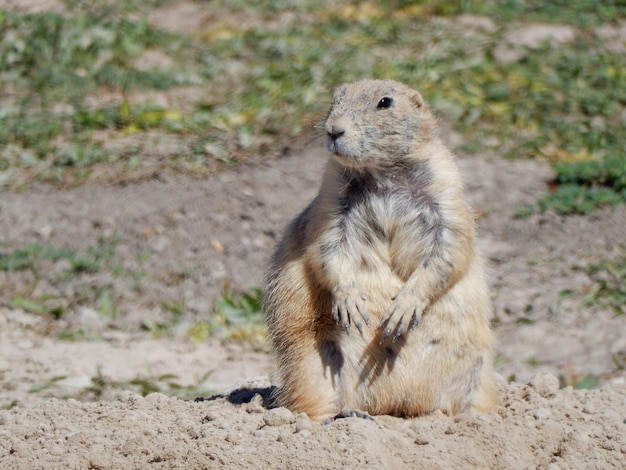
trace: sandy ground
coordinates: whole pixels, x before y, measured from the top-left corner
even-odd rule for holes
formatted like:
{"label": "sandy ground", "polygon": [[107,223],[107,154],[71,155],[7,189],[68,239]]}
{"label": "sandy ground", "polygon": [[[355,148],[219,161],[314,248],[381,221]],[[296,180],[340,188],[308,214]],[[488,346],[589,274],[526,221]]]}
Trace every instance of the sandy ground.
{"label": "sandy ground", "polygon": [[[498,340],[496,369],[501,375],[501,406],[484,415],[439,416],[405,419],[380,416],[374,422],[351,417],[323,425],[270,404],[272,362],[268,353],[217,339],[193,344],[184,333],[193,322],[208,315],[227,282],[237,292],[260,286],[266,261],[286,222],[304,207],[317,190],[326,155],[319,140],[283,159],[249,164],[202,179],[162,173],[142,183],[86,186],[66,191],[36,185],[23,192],[0,189],[0,238],[8,247],[39,243],[83,249],[94,245],[100,236],[117,235],[117,253],[130,267],[140,251],[147,253],[139,267],[146,274],[137,290],[105,272],[93,274],[93,284],[111,283],[122,295],[118,300],[119,316],[104,317],[87,308],[71,308],[59,321],[13,308],[10,297],[32,286],[33,278],[0,272],[0,407],[14,407],[0,412],[0,468],[445,468],[566,468],[626,468],[626,317],[597,306],[583,307],[584,293],[592,284],[586,268],[614,253],[624,242],[626,207],[599,209],[587,217],[544,214],[516,220],[514,214],[546,190],[551,173],[548,164],[535,161],[508,161],[491,154],[458,158],[472,204],[480,213],[480,245],[488,261],[494,300],[494,327]],[[155,393],[144,397],[114,386],[104,387],[93,401],[94,377],[120,384],[139,378],[155,381],[165,376],[174,377],[179,385],[203,392],[204,401],[186,401]],[[187,313],[161,338],[141,326],[169,321],[162,302],[182,302]],[[165,9],[152,20],[200,21],[190,3],[183,2],[183,15]],[[571,386],[588,376],[596,378],[599,388],[575,391]],[[79,329],[83,334],[74,341],[59,340],[58,331]],[[59,288],[40,281],[34,295]],[[445,137],[456,144],[461,137],[445,129]]]}
{"label": "sandy ground", "polygon": [[262,403],[267,391],[260,382],[248,393],[233,394],[230,401],[223,398],[200,402],[186,402],[155,393],[144,397],[126,392],[113,402],[81,403],[75,400],[62,401],[54,400],[0,415],[0,462],[3,468],[252,468],[292,468],[296,469],[337,468],[421,468],[425,469],[522,468],[576,469],[581,468],[623,468],[626,445],[624,426],[626,389],[614,386],[591,391],[558,390],[558,381],[548,373],[534,378],[531,386],[510,383],[503,390],[503,405],[494,412],[477,416],[461,415],[454,418],[439,416],[408,420],[384,416],[372,421],[355,418],[341,419],[325,425],[312,422],[304,415],[295,415],[284,408],[266,409]]}

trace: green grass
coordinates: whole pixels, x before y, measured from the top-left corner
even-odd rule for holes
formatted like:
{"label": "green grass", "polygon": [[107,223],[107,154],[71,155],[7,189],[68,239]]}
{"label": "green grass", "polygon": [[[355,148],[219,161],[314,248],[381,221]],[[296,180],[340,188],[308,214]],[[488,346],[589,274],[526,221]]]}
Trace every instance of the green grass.
{"label": "green grass", "polygon": [[[304,1],[265,1],[252,6],[245,2],[210,2],[205,5],[218,18],[204,29],[185,35],[160,31],[139,18],[152,7],[165,2],[67,2],[70,14],[64,16],[48,13],[29,15],[0,10],[0,71],[0,83],[14,98],[0,107],[0,181],[9,184],[22,177],[62,183],[87,181],[94,165],[121,165],[128,174],[136,167],[135,154],[150,158],[152,151],[143,143],[132,152],[107,150],[93,133],[106,130],[108,140],[155,129],[181,143],[175,153],[158,164],[195,173],[252,157],[277,155],[287,150],[294,137],[318,123],[330,102],[333,87],[339,83],[366,77],[396,78],[420,89],[436,110],[468,139],[462,151],[479,152],[487,139],[494,150],[510,157],[544,157],[556,162],[625,159],[623,111],[626,100],[626,59],[623,54],[608,52],[590,30],[594,25],[626,19],[626,6],[621,2],[422,1],[366,2],[357,6],[349,2],[318,2]],[[509,27],[535,21],[569,24],[579,29],[573,43],[527,51],[521,59],[503,64],[492,55]],[[182,86],[198,87],[197,100],[184,110],[133,98],[139,89],[160,92]],[[492,18],[498,29],[467,36],[459,36],[455,16],[461,13],[483,14]],[[139,70],[135,60],[147,51],[158,51],[171,60],[170,66]],[[291,23],[279,28],[266,21],[286,10],[298,13]],[[257,20],[246,28],[224,20],[237,13]],[[101,91],[112,96],[107,104],[94,99]]]}
{"label": "green grass", "polygon": [[[125,390],[131,390],[143,396],[153,393],[160,393],[186,400],[213,395],[214,391],[208,390],[200,385],[212,374],[212,369],[195,379],[195,383],[185,385],[181,384],[177,375],[171,374],[154,375],[149,373],[138,376],[132,379],[123,381],[115,380],[107,376],[98,368],[97,372],[91,379],[91,385],[65,398],[71,398],[94,401],[110,398],[116,391]],[[34,385],[27,391],[34,394],[59,387],[58,382],[65,380],[67,376],[55,376],[43,382]],[[10,404],[6,409],[10,409],[14,404]]]}
{"label": "green grass", "polygon": [[261,289],[254,288],[242,293],[233,293],[226,283],[221,295],[216,300],[210,312],[199,314],[190,314],[184,301],[163,301],[159,307],[169,315],[162,321],[153,321],[146,319],[141,325],[141,329],[151,333],[155,336],[170,336],[182,333],[194,343],[201,343],[206,341],[210,338],[215,338],[225,342],[239,343],[250,347],[254,350],[267,351],[267,344],[265,339],[266,331],[262,306],[263,298]]}
{"label": "green grass", "polygon": [[212,312],[207,318],[197,321],[188,331],[189,337],[195,342],[203,342],[209,337],[215,337],[225,340],[239,342],[250,345],[256,349],[266,349],[264,315],[262,309],[262,293],[260,289],[253,289],[236,297],[226,286],[222,295],[216,302]]}
{"label": "green grass", "polygon": [[211,369],[201,376],[196,378],[196,383],[189,385],[182,385],[179,381],[179,377],[174,374],[167,374],[159,375],[149,374],[137,377],[127,381],[116,381],[105,375],[99,369],[94,377],[92,377],[92,385],[81,392],[77,398],[93,400],[103,400],[107,395],[116,390],[131,390],[143,396],[153,393],[161,393],[187,400],[205,396],[211,396],[214,392],[202,387],[201,384],[210,376],[213,371]]}
{"label": "green grass", "polygon": [[563,214],[588,214],[598,207],[620,204],[626,202],[626,157],[615,155],[606,158],[572,163],[556,163],[554,167],[556,175],[551,184],[552,191],[539,198],[537,204],[522,208],[517,213],[517,217],[525,217],[537,211],[542,212],[550,210]]}
{"label": "green grass", "polygon": [[166,89],[176,84],[173,74],[158,70],[138,70],[131,62],[144,51],[153,48],[165,48],[173,39],[167,34],[151,27],[144,21],[132,21],[121,18],[113,19],[104,19],[84,14],[77,14],[70,18],[54,13],[48,13],[21,15],[13,12],[0,10],[0,29],[3,35],[0,51],[0,64],[4,72],[2,76],[3,80],[31,92],[32,96],[44,110],[60,99],[71,101],[82,99],[87,92],[103,87],[125,91],[141,88]]}
{"label": "green grass", "polygon": [[63,260],[67,260],[69,264],[68,268],[64,270],[61,276],[100,271],[104,265],[110,262],[115,254],[115,250],[120,238],[116,236],[100,237],[94,246],[87,248],[83,253],[73,250],[46,244],[35,243],[4,253],[0,252],[0,270],[10,272],[26,270],[36,270],[39,263],[47,259],[53,263]]}
{"label": "green grass", "polygon": [[[114,235],[109,237],[100,237],[95,244],[83,250],[75,250],[48,244],[33,243],[21,248],[8,248],[0,249],[0,270],[14,274],[15,278],[23,281],[22,287],[12,289],[9,303],[28,312],[49,317],[56,320],[64,318],[69,311],[81,306],[88,306],[95,309],[100,314],[112,319],[119,313],[116,304],[119,294],[119,287],[114,286],[111,280],[95,280],[97,274],[105,274],[103,279],[111,277],[124,280],[124,284],[134,285],[144,275],[135,267],[126,267],[116,254],[119,238]],[[81,336],[81,331],[61,331],[60,335],[70,339]]]}
{"label": "green grass", "polygon": [[555,169],[557,174],[554,184],[554,191],[540,199],[538,204],[541,211],[551,209],[564,214],[576,213],[587,214],[598,206],[613,205],[626,202],[626,158],[613,157],[602,160],[594,160],[580,163],[562,164],[556,164]]}
{"label": "green grass", "polygon": [[[134,63],[145,51],[160,50],[167,56],[173,47],[183,47],[179,40],[167,33],[155,30],[142,20],[128,20],[115,15],[95,16],[81,11],[69,17],[48,13],[23,15],[0,9],[0,87],[14,98],[0,107],[0,171],[8,172],[12,169],[32,169],[38,178],[51,182],[62,181],[63,168],[71,170],[115,161],[118,155],[107,155],[85,130],[101,127],[110,127],[130,132],[136,129],[154,126],[155,120],[163,121],[163,116],[147,115],[145,109],[131,109],[124,96],[138,90],[166,90],[178,85],[188,85],[192,80],[184,71],[154,68],[146,70],[138,69]],[[103,91],[122,97],[122,101],[112,108],[94,106],[87,103]],[[85,175],[73,173],[74,179]]]}
{"label": "green grass", "polygon": [[564,23],[582,27],[596,26],[609,21],[613,21],[617,18],[624,18],[626,14],[626,3],[620,0],[604,0],[600,1],[592,0],[579,0],[575,2],[564,0],[554,0],[550,1],[540,0],[507,0],[499,2],[489,1],[479,1],[471,2],[460,0],[455,2],[440,2],[456,4],[457,8],[454,12],[470,12],[491,15],[495,15],[501,21],[530,21],[552,23]]}
{"label": "green grass", "polygon": [[589,274],[594,283],[586,295],[585,300],[585,305],[590,306],[597,305],[610,308],[618,315],[626,314],[626,249],[622,248],[618,255],[595,264],[590,267]]}

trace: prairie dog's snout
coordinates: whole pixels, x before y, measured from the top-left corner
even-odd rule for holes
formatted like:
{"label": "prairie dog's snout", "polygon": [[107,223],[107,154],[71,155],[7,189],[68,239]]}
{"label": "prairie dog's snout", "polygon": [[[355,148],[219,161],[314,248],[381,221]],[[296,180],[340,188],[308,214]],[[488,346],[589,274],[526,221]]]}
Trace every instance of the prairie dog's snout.
{"label": "prairie dog's snout", "polygon": [[[345,135],[346,131],[346,123],[338,119],[331,115],[330,114],[325,123],[325,129],[327,136],[329,145],[334,144],[340,138]],[[330,149],[331,153],[334,150]]]}
{"label": "prairie dog's snout", "polygon": [[346,116],[335,109],[337,105],[333,105],[326,119],[324,127],[327,137],[327,148],[332,153],[338,155],[345,153],[345,141],[350,139],[350,131],[349,133],[350,124]]}
{"label": "prairie dog's snout", "polygon": [[326,127],[326,132],[332,144],[333,143],[345,134],[345,127],[340,125],[327,123],[325,127]]}

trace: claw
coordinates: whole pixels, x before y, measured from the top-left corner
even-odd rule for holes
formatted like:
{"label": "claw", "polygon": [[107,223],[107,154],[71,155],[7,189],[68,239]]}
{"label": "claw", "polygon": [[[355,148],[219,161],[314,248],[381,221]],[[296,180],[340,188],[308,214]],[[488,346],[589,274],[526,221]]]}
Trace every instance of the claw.
{"label": "claw", "polygon": [[350,335],[350,325],[348,321],[345,321],[343,325],[346,331],[346,333],[349,337]]}
{"label": "claw", "polygon": [[363,336],[362,323],[360,322],[355,322],[355,325],[361,336],[362,338]]}
{"label": "claw", "polygon": [[393,343],[394,342],[402,335],[403,331],[403,329],[401,325],[398,325],[398,326],[395,331],[395,333],[392,339]]}
{"label": "claw", "polygon": [[392,332],[391,328],[387,327],[383,332],[380,339],[380,343],[382,343]]}
{"label": "claw", "polygon": [[410,328],[412,330],[416,329],[419,323],[419,319],[417,313],[418,312],[414,312],[411,322]]}
{"label": "claw", "polygon": [[361,308],[357,305],[355,305],[355,307],[359,312],[362,318],[366,325],[369,325],[369,315],[365,309]]}
{"label": "claw", "polygon": [[366,325],[369,325],[370,318],[366,311],[361,309],[357,307],[357,309],[361,315],[361,319],[362,318]]}

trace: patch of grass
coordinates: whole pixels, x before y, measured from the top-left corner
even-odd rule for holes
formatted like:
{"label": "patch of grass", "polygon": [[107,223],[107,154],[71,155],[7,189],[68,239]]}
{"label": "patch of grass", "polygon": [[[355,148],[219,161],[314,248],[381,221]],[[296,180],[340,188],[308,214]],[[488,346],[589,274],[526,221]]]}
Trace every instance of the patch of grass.
{"label": "patch of grass", "polygon": [[529,0],[521,1],[517,0],[493,1],[486,0],[471,2],[460,0],[452,2],[445,2],[427,1],[423,3],[451,3],[457,7],[451,11],[457,13],[467,12],[497,16],[500,21],[508,22],[513,21],[556,23],[564,23],[582,27],[596,26],[603,23],[626,17],[626,4],[619,0],[579,0],[575,2],[570,2],[566,0],[554,0],[549,2],[541,0]]}
{"label": "patch of grass", "polygon": [[51,378],[45,382],[32,386],[28,391],[28,393],[37,393],[42,391],[56,386],[56,383],[67,378],[66,376],[56,376]]}
{"label": "patch of grass", "polygon": [[610,308],[614,310],[616,314],[621,315],[626,313],[626,250],[622,249],[619,255],[611,259],[607,259],[590,267],[589,274],[594,282],[594,284],[586,295],[585,300],[585,305],[597,305]]}
{"label": "patch of grass", "polygon": [[[101,125],[109,125],[106,108],[99,111],[94,103],[102,92],[123,97],[112,119],[115,127],[126,132],[153,126],[165,120],[161,114],[171,117],[171,111],[130,112],[125,95],[137,90],[165,90],[177,85],[188,84],[190,79],[184,68],[170,69],[166,67],[138,68],[136,62],[146,51],[159,50],[166,57],[174,53],[171,48],[182,47],[179,37],[152,28],[145,20],[129,20],[119,14],[95,15],[98,5],[91,7],[67,17],[53,13],[44,13],[23,15],[7,10],[0,10],[0,88],[13,98],[0,107],[0,173],[13,169],[33,169],[32,173],[47,181],[53,182],[61,180],[59,168],[88,167],[111,160],[91,139],[85,130]],[[73,178],[86,175],[74,173]]]}
{"label": "patch of grass", "polygon": [[215,304],[213,313],[207,319],[196,322],[188,331],[189,337],[196,342],[206,341],[207,337],[216,337],[220,339],[245,343],[260,349],[265,348],[265,333],[264,314],[262,310],[262,291],[256,288],[237,297],[226,287],[222,296]]}
{"label": "patch of grass", "polygon": [[571,374],[564,374],[559,376],[560,388],[564,388],[570,386],[576,389],[592,389],[598,387],[599,381],[602,377],[593,375],[582,375],[572,370]]}
{"label": "patch of grass", "polygon": [[38,263],[45,260],[55,263],[61,260],[66,260],[69,264],[69,268],[63,272],[67,275],[72,275],[84,272],[96,272],[101,270],[104,264],[110,262],[114,256],[119,239],[117,235],[109,237],[100,237],[94,246],[88,247],[83,253],[73,250],[52,245],[35,243],[28,245],[24,248],[12,250],[5,253],[0,252],[0,270],[11,272],[29,269],[36,269]]}
{"label": "patch of grass", "polygon": [[19,308],[27,312],[39,315],[47,315],[56,320],[60,319],[65,312],[65,308],[57,303],[57,296],[49,295],[45,295],[35,298],[28,298],[20,296],[14,297],[11,301],[11,305],[16,308]]}
{"label": "patch of grass", "polygon": [[0,251],[0,270],[11,272],[20,271],[28,269],[33,269],[36,263],[43,259],[48,259],[53,262],[63,259],[72,259],[77,255],[74,251],[45,244],[35,244],[28,245],[24,248],[2,253]]}
{"label": "patch of grass", "polygon": [[185,313],[185,306],[183,302],[175,301],[163,301],[160,306],[163,311],[169,314],[169,318],[164,321],[152,321],[147,319],[142,322],[140,328],[144,331],[151,332],[153,335],[158,337],[171,335],[173,331],[183,320]]}
{"label": "patch of grass", "polygon": [[561,213],[577,213],[586,214],[598,206],[619,204],[626,202],[626,155],[620,156],[611,156],[605,159],[574,163],[560,163],[555,165],[556,177],[554,183],[554,192],[538,200],[541,211],[552,209]]}
{"label": "patch of grass", "polygon": [[[10,304],[25,311],[39,315],[45,315],[57,320],[63,317],[71,310],[81,306],[88,306],[108,318],[116,318],[119,313],[117,305],[119,286],[113,284],[110,277],[128,279],[135,283],[141,279],[142,273],[135,268],[128,268],[118,259],[116,251],[120,240],[117,235],[99,237],[95,244],[83,250],[70,249],[49,244],[34,243],[21,248],[0,250],[0,270],[13,273],[16,279],[23,279],[22,287],[12,291],[5,291],[2,295],[11,295]],[[75,336],[78,332],[68,332]]]}
{"label": "patch of grass", "polygon": [[624,155],[613,155],[605,159],[568,163],[557,163],[553,166],[557,175],[550,184],[551,191],[547,194],[540,197],[536,205],[531,205],[521,208],[517,211],[516,216],[522,218],[537,212],[544,212],[550,209],[561,214],[587,214],[599,207],[618,204],[626,202],[626,154]]}
{"label": "patch of grass", "polygon": [[58,98],[81,99],[86,92],[101,86],[114,89],[129,90],[135,88],[167,89],[174,85],[173,75],[156,70],[147,71],[139,70],[133,66],[132,60],[149,48],[165,47],[172,37],[151,27],[144,21],[130,21],[122,18],[103,19],[83,14],[67,17],[54,13],[46,13],[23,15],[0,9],[0,29],[3,39],[0,43],[0,70],[5,71],[0,76],[3,82],[11,81],[30,90],[45,110]]}
{"label": "patch of grass", "polygon": [[526,358],[524,362],[525,362],[529,365],[534,367],[538,367],[544,364],[543,362],[538,359],[534,356],[529,356],[531,357]]}
{"label": "patch of grass", "polygon": [[620,136],[626,129],[621,115],[626,98],[626,58],[621,54],[610,53],[593,55],[579,54],[580,49],[597,49],[597,44],[581,39],[579,44],[574,47],[545,48],[528,55],[522,62],[500,64],[489,59],[466,71],[464,83],[458,83],[458,78],[448,77],[443,79],[444,90],[456,95],[459,103],[481,102],[479,107],[465,106],[460,118],[465,132],[479,138],[494,136],[513,144],[501,147],[510,157],[531,157],[541,155],[553,161],[569,162],[586,159],[612,157],[623,158],[626,147]]}
{"label": "patch of grass", "polygon": [[[142,322],[141,329],[151,333],[157,337],[184,334],[192,341],[198,343],[206,341],[210,338],[215,338],[225,342],[232,342],[244,344],[256,350],[268,350],[265,338],[266,331],[262,306],[262,291],[258,288],[236,295],[225,285],[222,294],[216,301],[210,313],[198,316],[189,312],[183,300],[169,300],[160,303],[160,308],[167,316],[158,321],[147,319]],[[186,275],[184,271],[180,274]]]}
{"label": "patch of grass", "polygon": [[578,381],[573,385],[574,389],[592,389],[597,387],[598,385],[598,381],[597,377],[589,375]]}
{"label": "patch of grass", "polygon": [[87,398],[91,400],[100,400],[104,398],[114,390],[132,390],[141,395],[145,396],[151,393],[160,393],[182,399],[192,399],[202,396],[211,396],[213,392],[202,387],[201,384],[214,372],[211,369],[201,376],[196,378],[194,384],[188,385],[184,385],[180,384],[178,376],[174,374],[165,374],[157,376],[150,375],[137,377],[128,381],[116,381],[104,375],[99,367],[97,374],[92,379],[92,385],[81,393],[80,398]]}
{"label": "patch of grass", "polygon": [[0,407],[0,409],[5,410],[10,410],[19,404],[17,400],[12,400],[11,402],[6,405]]}
{"label": "patch of grass", "polygon": [[154,105],[150,105],[138,107],[132,107],[127,101],[123,101],[119,105],[93,110],[81,110],[74,115],[73,123],[75,130],[100,129],[117,129],[121,130],[125,133],[131,133],[146,129],[164,126],[169,124],[172,129],[176,129],[176,123],[179,123],[183,117],[180,112],[172,109],[165,109],[159,106]]}
{"label": "patch of grass", "polygon": [[[68,398],[86,399],[94,401],[110,398],[116,391],[125,390],[131,390],[143,396],[153,393],[160,393],[182,399],[192,399],[202,396],[211,396],[214,392],[205,388],[201,384],[206,381],[214,370],[209,370],[201,376],[195,378],[195,382],[187,385],[181,384],[178,375],[172,374],[152,375],[154,374],[141,375],[129,380],[114,380],[102,372],[100,367],[91,379],[91,385],[80,391],[75,395],[63,397]],[[68,376],[55,376],[43,382],[33,385],[27,393],[37,393],[58,387],[58,382],[65,380]]]}

